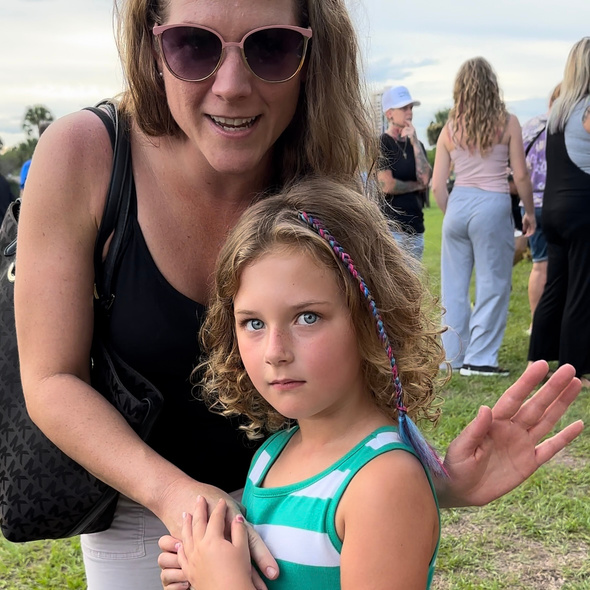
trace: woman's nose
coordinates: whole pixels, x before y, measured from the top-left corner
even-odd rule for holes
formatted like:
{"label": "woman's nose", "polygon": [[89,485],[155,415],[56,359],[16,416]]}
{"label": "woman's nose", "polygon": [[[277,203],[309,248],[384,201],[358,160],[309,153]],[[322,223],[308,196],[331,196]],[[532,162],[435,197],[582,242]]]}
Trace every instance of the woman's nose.
{"label": "woman's nose", "polygon": [[222,58],[222,62],[215,74],[212,89],[215,94],[227,101],[233,101],[248,96],[252,90],[252,83],[253,75],[248,68],[245,63],[240,49],[236,47],[225,48]]}

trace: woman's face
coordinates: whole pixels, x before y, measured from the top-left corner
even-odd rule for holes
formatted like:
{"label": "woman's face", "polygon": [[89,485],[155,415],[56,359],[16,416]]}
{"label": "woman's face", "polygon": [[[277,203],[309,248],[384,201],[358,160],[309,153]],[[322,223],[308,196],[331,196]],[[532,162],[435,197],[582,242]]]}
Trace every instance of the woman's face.
{"label": "woman's face", "polygon": [[[290,80],[280,83],[269,83],[255,77],[245,65],[239,48],[231,47],[226,49],[223,61],[214,75],[201,82],[187,82],[175,78],[161,62],[160,69],[163,73],[169,107],[174,118],[196,150],[199,164],[220,173],[242,175],[265,173],[270,169],[272,147],[293,118],[297,106],[301,82],[301,72]],[[246,33],[258,27],[269,25],[299,25],[293,0],[171,0],[165,24],[191,24],[202,25],[215,30],[228,42],[239,42]]]}

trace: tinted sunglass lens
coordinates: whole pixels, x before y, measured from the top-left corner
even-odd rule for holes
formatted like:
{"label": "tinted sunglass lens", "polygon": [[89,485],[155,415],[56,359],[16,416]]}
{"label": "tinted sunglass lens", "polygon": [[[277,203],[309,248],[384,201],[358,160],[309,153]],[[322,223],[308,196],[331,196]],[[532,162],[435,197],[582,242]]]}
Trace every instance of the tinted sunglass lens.
{"label": "tinted sunglass lens", "polygon": [[199,28],[186,26],[167,29],[162,35],[162,49],[169,68],[176,76],[185,80],[194,81],[204,79],[214,71],[219,61],[222,50],[221,40],[212,32]]}
{"label": "tinted sunglass lens", "polygon": [[272,81],[283,81],[294,75],[300,66],[303,57],[304,45],[304,37],[299,32],[287,29],[274,28],[258,31],[247,37],[244,43],[244,54],[252,71],[263,80]]}

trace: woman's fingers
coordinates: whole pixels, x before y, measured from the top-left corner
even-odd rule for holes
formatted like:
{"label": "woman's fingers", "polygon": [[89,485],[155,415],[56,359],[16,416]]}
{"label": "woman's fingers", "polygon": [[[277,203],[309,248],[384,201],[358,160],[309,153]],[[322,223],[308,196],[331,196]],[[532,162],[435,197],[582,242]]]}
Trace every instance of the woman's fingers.
{"label": "woman's fingers", "polygon": [[250,552],[252,559],[256,564],[262,573],[269,579],[275,579],[279,573],[278,565],[268,549],[254,528],[249,524],[247,524],[248,541]]}
{"label": "woman's fingers", "polygon": [[539,466],[544,464],[552,458],[567,445],[572,441],[582,432],[584,425],[582,421],[578,420],[565,428],[552,437],[544,441],[536,447],[535,454]]}
{"label": "woman's fingers", "polygon": [[546,375],[548,370],[548,364],[544,361],[537,361],[528,366],[521,376],[498,400],[493,408],[494,419],[498,420],[507,419],[512,419],[522,406],[525,400]]}
{"label": "woman's fingers", "polygon": [[563,416],[569,407],[579,394],[581,390],[581,385],[580,380],[574,377],[562,390],[558,397],[552,401],[535,424],[531,427],[529,431],[536,443],[550,433],[558,422]]}
{"label": "woman's fingers", "polygon": [[[537,425],[544,417],[548,409],[559,401],[566,392],[570,394],[578,387],[579,381],[575,379],[575,370],[573,366],[569,365],[564,365],[558,369],[544,385],[527,401],[518,410],[514,415],[513,420],[527,428],[531,428]],[[569,404],[564,405],[560,403],[554,407],[554,413],[561,408],[561,415]],[[574,397],[570,400],[570,404],[578,393],[574,391]]]}

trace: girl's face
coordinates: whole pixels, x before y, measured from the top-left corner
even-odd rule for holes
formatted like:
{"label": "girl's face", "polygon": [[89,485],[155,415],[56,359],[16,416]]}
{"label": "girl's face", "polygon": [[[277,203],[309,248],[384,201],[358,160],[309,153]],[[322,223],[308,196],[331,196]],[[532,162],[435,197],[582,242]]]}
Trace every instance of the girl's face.
{"label": "girl's face", "polygon": [[342,411],[353,411],[359,403],[365,403],[368,398],[361,368],[361,362],[356,335],[345,296],[332,270],[315,261],[309,254],[290,250],[284,250],[274,254],[266,254],[242,270],[239,288],[234,301],[235,326],[240,354],[246,370],[257,391],[282,415],[299,421],[332,415]]}
{"label": "girl's face", "polygon": [[[292,119],[297,106],[301,82],[301,72],[290,80],[280,83],[269,83],[256,78],[244,64],[239,47],[226,48],[222,64],[214,75],[200,82],[188,82],[177,79],[168,70],[160,58],[159,68],[163,73],[169,107],[174,118],[196,150],[195,164],[226,174],[267,173],[270,168],[270,154],[273,145]],[[270,25],[299,25],[293,0],[171,0],[165,24],[192,24],[205,26],[215,30],[228,42],[240,42],[246,33],[258,27]]]}

